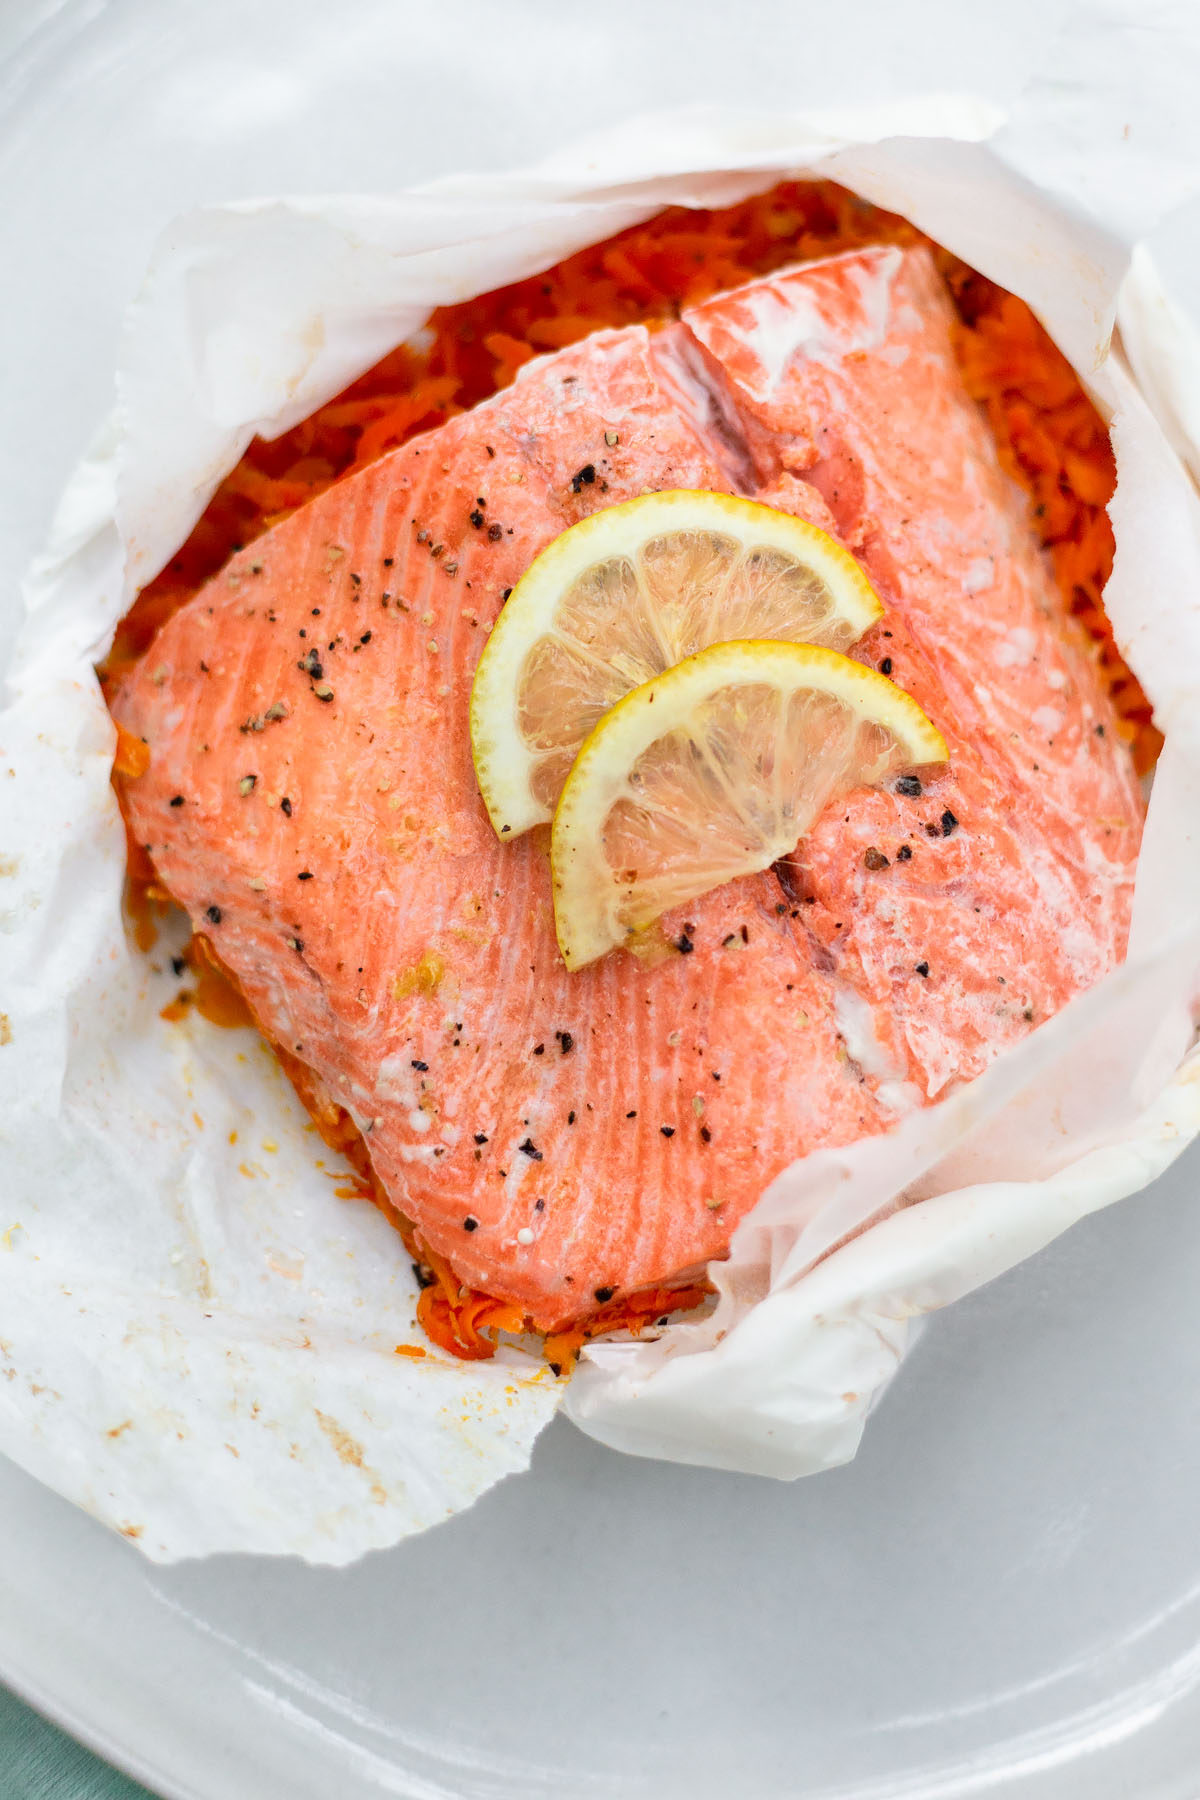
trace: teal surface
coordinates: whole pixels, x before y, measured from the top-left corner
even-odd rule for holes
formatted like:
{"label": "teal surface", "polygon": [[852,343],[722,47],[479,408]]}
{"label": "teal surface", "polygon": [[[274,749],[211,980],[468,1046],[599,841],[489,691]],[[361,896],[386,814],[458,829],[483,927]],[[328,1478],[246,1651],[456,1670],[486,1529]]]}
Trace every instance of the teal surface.
{"label": "teal surface", "polygon": [[147,1790],[112,1769],[0,1687],[0,1797],[4,1800],[152,1800]]}

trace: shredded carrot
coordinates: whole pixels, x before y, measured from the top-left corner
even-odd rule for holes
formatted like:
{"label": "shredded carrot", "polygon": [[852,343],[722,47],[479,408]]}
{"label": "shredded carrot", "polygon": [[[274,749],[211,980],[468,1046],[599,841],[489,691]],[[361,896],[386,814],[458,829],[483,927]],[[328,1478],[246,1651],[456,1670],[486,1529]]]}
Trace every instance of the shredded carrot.
{"label": "shredded carrot", "polygon": [[[1141,772],[1152,767],[1161,744],[1146,697],[1116,647],[1101,597],[1114,560],[1113,532],[1106,510],[1116,472],[1107,431],[1070,366],[1026,305],[940,248],[909,224],[829,182],[787,182],[720,212],[672,208],[608,241],[588,247],[538,275],[434,312],[417,340],[393,350],[343,392],[276,440],[255,439],[220,486],[188,541],[139,596],[121,624],[101,678],[109,684],[145,653],[159,628],[231,554],[336,481],[507,386],[530,358],[606,327],[664,323],[688,306],[792,262],[875,243],[928,244],[956,308],[955,350],[967,390],[987,414],[1003,465],[1030,497],[1032,516],[1067,607],[1094,642],[1097,662]],[[350,1162],[361,1186],[345,1191],[375,1200],[399,1228],[423,1285],[417,1313],[432,1342],[467,1360],[493,1356],[497,1333],[530,1329],[520,1310],[464,1287],[383,1194],[360,1133],[312,1072],[277,1045],[279,1059],[327,1144]],[[708,1290],[701,1284],[619,1297],[573,1329],[545,1338],[545,1356],[558,1368],[569,1367],[587,1337],[618,1329],[639,1333],[651,1319],[698,1304]],[[250,1015],[204,939],[196,938],[190,955],[199,973],[195,1004],[207,1016],[238,1024]],[[135,936],[142,948],[153,941],[155,910],[167,901],[144,851],[129,837],[129,893]],[[113,774],[118,792],[148,766],[147,747],[121,732]]]}
{"label": "shredded carrot", "polygon": [[253,1015],[235,982],[218,959],[209,939],[204,934],[195,934],[188,948],[187,958],[196,971],[194,1002],[197,1011],[209,1022],[225,1028],[238,1028],[254,1023]]}
{"label": "shredded carrot", "polygon": [[117,724],[117,743],[113,764],[113,774],[136,780],[148,770],[150,763],[150,748],[142,739],[135,737]]}

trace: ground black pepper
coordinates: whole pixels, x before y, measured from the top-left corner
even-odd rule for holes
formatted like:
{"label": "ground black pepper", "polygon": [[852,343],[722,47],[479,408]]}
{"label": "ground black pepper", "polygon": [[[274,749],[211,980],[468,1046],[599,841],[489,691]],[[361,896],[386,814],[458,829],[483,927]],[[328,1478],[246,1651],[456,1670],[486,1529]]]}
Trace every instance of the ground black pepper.
{"label": "ground black pepper", "polygon": [[222,920],[222,910],[214,904],[207,907],[205,917],[213,924],[219,924]]}
{"label": "ground black pepper", "polygon": [[536,1146],[529,1136],[519,1145],[520,1151],[534,1161],[543,1161],[543,1154]]}

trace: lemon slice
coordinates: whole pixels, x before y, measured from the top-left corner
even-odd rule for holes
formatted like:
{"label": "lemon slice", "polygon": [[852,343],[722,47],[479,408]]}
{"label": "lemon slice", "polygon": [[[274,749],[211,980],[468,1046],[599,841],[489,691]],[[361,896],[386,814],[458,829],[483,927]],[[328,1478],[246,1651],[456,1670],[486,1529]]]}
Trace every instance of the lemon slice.
{"label": "lemon slice", "polygon": [[911,696],[871,669],[826,648],[766,641],[723,643],[703,651],[628,693],[592,730],[567,777],[553,820],[552,859],[556,927],[560,950],[569,968],[580,968],[618,945],[637,946],[638,935],[667,911],[739,876],[762,870],[794,849],[829,803],[850,791],[947,758],[945,741]]}
{"label": "lemon slice", "polygon": [[713,643],[737,639],[774,639],[848,648],[881,616],[882,606],[855,560],[818,527],[755,502],[715,492],[683,490],[648,494],[593,514],[560,535],[537,557],[510,596],[490,637],[475,675],[471,704],[471,732],[476,775],[496,833],[513,836],[549,819],[580,744],[606,711],[633,687]]}

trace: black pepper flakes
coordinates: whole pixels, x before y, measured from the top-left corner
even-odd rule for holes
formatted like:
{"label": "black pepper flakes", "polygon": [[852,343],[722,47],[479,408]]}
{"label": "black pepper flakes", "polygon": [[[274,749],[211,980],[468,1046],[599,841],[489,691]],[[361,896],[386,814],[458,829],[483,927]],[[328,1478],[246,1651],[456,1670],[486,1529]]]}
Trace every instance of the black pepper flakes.
{"label": "black pepper flakes", "polygon": [[219,906],[214,904],[207,907],[205,916],[212,924],[219,924],[222,920],[222,912]]}
{"label": "black pepper flakes", "polygon": [[890,866],[890,859],[875,847],[871,846],[866,851],[863,859],[865,867],[871,871],[880,871]]}
{"label": "black pepper flakes", "polygon": [[541,1043],[534,1047],[533,1051],[533,1055],[538,1056],[544,1055],[545,1051],[545,1044]]}
{"label": "black pepper flakes", "polygon": [[681,954],[689,954],[693,952],[695,947],[693,941],[684,931],[675,942],[675,946]]}
{"label": "black pepper flakes", "polygon": [[960,823],[951,810],[945,809],[941,816],[940,822],[941,836],[946,837],[950,836]]}
{"label": "black pepper flakes", "polygon": [[583,466],[571,479],[571,485],[574,492],[579,495],[584,485],[592,485],[596,479],[596,471],[594,465],[590,463]]}
{"label": "black pepper flakes", "polygon": [[706,1125],[701,1125],[699,1131],[700,1138],[706,1145],[712,1141],[712,1133],[710,1128]]}
{"label": "black pepper flakes", "polygon": [[614,1287],[608,1286],[597,1287],[594,1291],[594,1297],[599,1304],[605,1304],[613,1298],[615,1291]]}
{"label": "black pepper flakes", "polygon": [[476,1133],[474,1136],[474,1141],[476,1145],[485,1145],[489,1140],[487,1135],[482,1133]]}
{"label": "black pepper flakes", "polygon": [[912,859],[912,851],[909,845],[905,844],[900,846],[896,853],[896,860],[901,863]]}
{"label": "black pepper flakes", "polygon": [[176,977],[181,977],[184,973],[188,965],[185,958],[181,956],[173,956],[171,959],[171,967]]}
{"label": "black pepper flakes", "polygon": [[418,1072],[427,1072],[429,1065],[424,1061],[417,1059],[411,1059],[411,1067]]}
{"label": "black pepper flakes", "polygon": [[470,512],[469,517],[470,524],[476,529],[481,529],[485,523],[484,513],[477,508]]}
{"label": "black pepper flakes", "polygon": [[661,1135],[668,1139],[672,1138],[675,1134],[675,1128],[671,1126],[660,1126]]}
{"label": "black pepper flakes", "polygon": [[430,1265],[413,1261],[411,1268],[419,1289],[423,1290],[433,1285],[437,1279]]}
{"label": "black pepper flakes", "polygon": [[307,870],[299,871],[296,878],[300,881],[309,881],[314,878],[313,873]]}
{"label": "black pepper flakes", "polygon": [[286,817],[292,817],[292,804],[289,797],[285,795],[280,799],[280,809]]}
{"label": "black pepper flakes", "polygon": [[536,1146],[529,1136],[518,1147],[520,1151],[532,1160],[539,1162],[543,1160],[543,1154]]}
{"label": "black pepper flakes", "polygon": [[561,1052],[564,1056],[571,1051],[574,1045],[574,1040],[572,1034],[567,1031],[557,1031],[555,1035],[560,1045]]}
{"label": "black pepper flakes", "polygon": [[930,970],[930,964],[926,961],[922,961],[915,966],[915,973],[924,978],[928,977]]}
{"label": "black pepper flakes", "polygon": [[498,523],[494,522],[488,526],[487,536],[490,542],[499,542],[503,535],[503,527]]}
{"label": "black pepper flakes", "polygon": [[568,1112],[567,1119],[568,1125],[573,1125],[576,1120],[576,1114],[574,1110]]}
{"label": "black pepper flakes", "polygon": [[895,783],[895,792],[906,797],[920,797],[923,791],[920,779],[912,775],[901,775]]}
{"label": "black pepper flakes", "polygon": [[183,806],[185,802],[183,794],[177,794],[170,799],[169,804],[172,808],[178,808]]}
{"label": "black pepper flakes", "polygon": [[462,1227],[465,1232],[473,1232],[478,1229],[479,1222],[473,1215],[468,1215],[463,1221]]}
{"label": "black pepper flakes", "polygon": [[315,646],[309,650],[306,656],[297,663],[297,668],[303,673],[307,674],[314,680],[319,680],[323,678],[324,670],[317,648]]}
{"label": "black pepper flakes", "polygon": [[879,671],[886,676],[891,676],[893,669],[893,661],[891,657],[884,657],[879,664]]}
{"label": "black pepper flakes", "polygon": [[637,1113],[636,1109],[628,1111],[625,1115],[627,1119],[633,1119],[637,1117]]}

